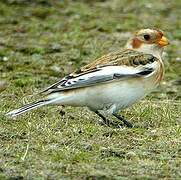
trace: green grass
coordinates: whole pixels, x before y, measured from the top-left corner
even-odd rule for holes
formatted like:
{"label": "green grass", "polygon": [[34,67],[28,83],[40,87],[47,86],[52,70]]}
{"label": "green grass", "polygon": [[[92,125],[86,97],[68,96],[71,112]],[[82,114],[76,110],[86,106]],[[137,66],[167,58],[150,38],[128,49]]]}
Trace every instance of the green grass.
{"label": "green grass", "polygon": [[[168,1],[130,1],[120,0],[106,1],[102,0],[98,1],[49,1],[39,0],[35,1],[15,0],[1,0],[0,5],[0,78],[8,82],[8,88],[0,94],[0,179],[130,179],[181,179],[181,173],[181,87],[181,62],[177,61],[181,55],[181,28],[180,14],[181,4],[178,0]],[[121,113],[126,117],[136,126],[132,129],[116,129],[98,125],[99,118],[93,113],[84,108],[65,107],[63,111],[67,112],[63,117],[60,112],[60,107],[44,107],[26,114],[14,120],[8,118],[4,116],[6,112],[32,101],[32,94],[55,82],[60,78],[81,66],[106,53],[120,49],[125,44],[130,32],[147,27],[156,27],[164,30],[171,43],[166,49],[165,64],[165,77],[159,88],[148,97]]]}

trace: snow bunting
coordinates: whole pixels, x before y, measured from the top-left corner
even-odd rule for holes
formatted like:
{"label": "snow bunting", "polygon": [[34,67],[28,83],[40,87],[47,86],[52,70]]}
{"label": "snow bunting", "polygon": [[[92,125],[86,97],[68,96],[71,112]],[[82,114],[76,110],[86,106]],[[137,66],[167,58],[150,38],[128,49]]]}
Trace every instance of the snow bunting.
{"label": "snow bunting", "polygon": [[85,106],[100,116],[105,124],[110,125],[112,121],[107,120],[103,113],[104,112],[111,114],[123,122],[128,127],[132,127],[132,124],[118,114],[118,111],[125,109],[144,97],[154,89],[160,82],[163,76],[163,70],[164,68],[162,58],[163,47],[169,44],[162,31],[154,29],[142,29],[135,33],[126,45],[125,49],[105,55],[98,59],[74,72],[47,88],[42,93],[46,93],[46,97],[42,100],[28,104],[20,108],[6,114],[14,117],[33,109],[46,105],[56,104],[58,105]]}

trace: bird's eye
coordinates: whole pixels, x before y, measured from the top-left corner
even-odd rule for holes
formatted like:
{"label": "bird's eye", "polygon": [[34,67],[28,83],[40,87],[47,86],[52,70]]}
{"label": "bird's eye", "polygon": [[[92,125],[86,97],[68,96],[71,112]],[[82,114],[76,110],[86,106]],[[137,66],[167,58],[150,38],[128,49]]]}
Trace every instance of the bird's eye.
{"label": "bird's eye", "polygon": [[150,41],[150,35],[146,34],[145,36],[144,34],[144,39],[148,41],[149,39]]}

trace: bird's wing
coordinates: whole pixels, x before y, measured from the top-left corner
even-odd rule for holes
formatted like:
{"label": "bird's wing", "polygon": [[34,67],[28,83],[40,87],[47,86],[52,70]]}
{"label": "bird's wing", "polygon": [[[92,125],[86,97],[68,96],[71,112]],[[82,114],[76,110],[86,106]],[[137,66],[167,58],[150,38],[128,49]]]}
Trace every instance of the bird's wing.
{"label": "bird's wing", "polygon": [[116,53],[111,53],[100,58],[88,65],[83,67],[77,71],[73,73],[47,88],[43,92],[51,93],[65,90],[85,87],[95,85],[99,83],[104,83],[109,81],[125,79],[125,78],[144,77],[149,75],[154,72],[158,60],[157,58],[150,54],[146,54],[138,52],[133,50],[127,49],[127,50],[115,52]]}

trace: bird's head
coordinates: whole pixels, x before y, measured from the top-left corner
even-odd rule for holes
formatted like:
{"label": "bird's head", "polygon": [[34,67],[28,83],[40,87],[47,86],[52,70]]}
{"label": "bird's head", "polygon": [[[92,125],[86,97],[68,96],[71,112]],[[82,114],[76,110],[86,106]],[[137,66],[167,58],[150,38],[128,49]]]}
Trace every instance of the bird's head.
{"label": "bird's head", "polygon": [[162,31],[161,30],[153,29],[142,29],[138,31],[137,31],[129,41],[127,42],[126,47],[132,49],[145,53],[151,54],[157,57],[161,57],[163,51],[163,47],[168,45],[169,43],[167,39],[164,35]]}

